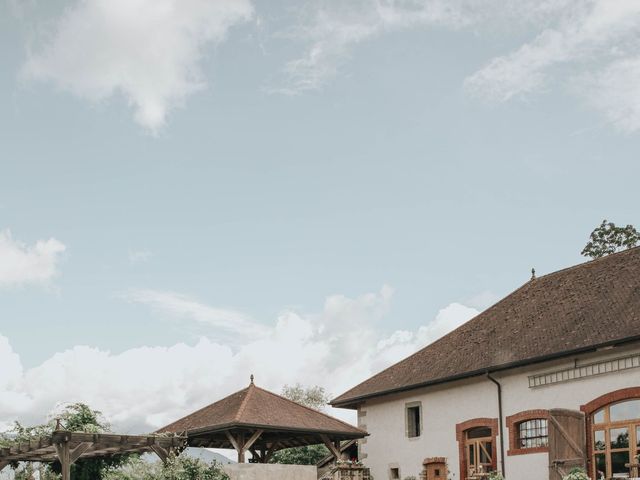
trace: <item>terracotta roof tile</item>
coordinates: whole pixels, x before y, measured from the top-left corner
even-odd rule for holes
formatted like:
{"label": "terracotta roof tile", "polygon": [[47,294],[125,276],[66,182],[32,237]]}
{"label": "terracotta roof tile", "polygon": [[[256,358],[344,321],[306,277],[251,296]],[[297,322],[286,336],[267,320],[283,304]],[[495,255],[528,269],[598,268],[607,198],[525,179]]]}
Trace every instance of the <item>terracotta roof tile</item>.
{"label": "terracotta roof tile", "polygon": [[640,247],[631,249],[549,274],[530,281],[462,326],[409,357],[374,376],[333,400],[332,405],[352,407],[361,399],[478,374],[483,372],[530,362],[623,341],[640,338]]}

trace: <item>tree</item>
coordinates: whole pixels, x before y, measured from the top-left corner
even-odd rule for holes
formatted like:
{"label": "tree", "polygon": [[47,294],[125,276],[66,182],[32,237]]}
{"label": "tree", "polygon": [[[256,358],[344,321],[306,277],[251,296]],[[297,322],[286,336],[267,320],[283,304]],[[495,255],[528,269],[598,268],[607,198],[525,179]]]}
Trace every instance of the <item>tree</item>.
{"label": "tree", "polygon": [[[88,405],[81,403],[66,405],[57,417],[44,424],[26,427],[16,421],[13,429],[5,434],[0,442],[0,446],[6,446],[35,438],[52,434],[59,427],[66,431],[93,433],[104,433],[110,431],[110,426],[103,417],[100,411],[91,409]],[[122,465],[129,459],[128,454],[108,457],[81,459],[74,463],[71,468],[71,475],[74,480],[92,480],[101,479],[108,470]],[[56,462],[45,467],[42,473],[46,472],[47,476],[42,478],[47,478],[53,474],[59,474],[61,470],[60,464]],[[16,467],[16,478],[24,477],[28,479],[27,473],[34,466],[25,465]]]}
{"label": "tree", "polygon": [[330,399],[330,398],[323,387],[317,386],[304,387],[299,382],[292,386],[285,385],[282,390],[282,396],[288,399],[319,411],[323,411]]}
{"label": "tree", "polygon": [[589,241],[581,252],[582,255],[595,259],[636,246],[640,243],[640,234],[631,224],[624,227],[618,227],[613,223],[605,220],[591,233]]}
{"label": "tree", "polygon": [[[308,465],[314,465],[327,456],[330,452],[324,444],[313,445],[284,449],[274,453],[269,463]],[[322,411],[330,399],[324,388],[317,386],[304,387],[299,383],[292,386],[285,385],[282,390],[282,395],[286,398],[319,411]]]}

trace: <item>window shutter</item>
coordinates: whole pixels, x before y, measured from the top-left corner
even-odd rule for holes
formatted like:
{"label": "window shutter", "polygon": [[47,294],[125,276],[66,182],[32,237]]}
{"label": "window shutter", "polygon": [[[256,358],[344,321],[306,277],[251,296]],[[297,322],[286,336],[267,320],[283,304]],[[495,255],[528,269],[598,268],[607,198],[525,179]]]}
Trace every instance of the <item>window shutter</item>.
{"label": "window shutter", "polygon": [[548,423],[549,435],[549,480],[561,480],[573,468],[577,467],[586,468],[586,430],[584,413],[576,411],[561,409],[554,409],[549,411],[549,419]]}

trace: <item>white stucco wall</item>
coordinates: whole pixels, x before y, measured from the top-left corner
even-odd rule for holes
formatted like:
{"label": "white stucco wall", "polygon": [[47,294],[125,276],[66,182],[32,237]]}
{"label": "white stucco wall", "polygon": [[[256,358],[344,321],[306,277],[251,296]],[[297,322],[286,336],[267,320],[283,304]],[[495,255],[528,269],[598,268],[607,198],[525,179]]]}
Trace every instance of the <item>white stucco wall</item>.
{"label": "white stucco wall", "polygon": [[288,465],[270,464],[229,464],[222,467],[231,480],[317,480],[317,470],[315,466]]}
{"label": "white stucco wall", "polygon": [[[359,411],[359,424],[371,434],[361,446],[365,464],[370,467],[376,480],[388,480],[390,466],[399,467],[401,479],[414,474],[418,479],[424,457],[447,457],[451,480],[460,479],[458,446],[456,438],[456,424],[479,417],[498,418],[497,387],[485,378],[480,377],[367,401]],[[566,360],[547,363],[492,375],[502,383],[503,395],[503,412],[505,453],[509,448],[506,417],[527,410],[561,408],[579,410],[580,406],[602,395],[622,388],[640,386],[640,368],[632,369],[543,387],[529,388],[528,376],[574,366],[576,361],[581,364],[640,352],[639,346],[604,351],[597,354],[584,355]],[[509,479],[526,480],[540,480],[548,477],[548,453],[505,456],[505,469]],[[423,428],[422,435],[416,439],[407,438],[405,431],[405,403],[422,401]],[[500,446],[497,438],[498,462],[500,466]]]}

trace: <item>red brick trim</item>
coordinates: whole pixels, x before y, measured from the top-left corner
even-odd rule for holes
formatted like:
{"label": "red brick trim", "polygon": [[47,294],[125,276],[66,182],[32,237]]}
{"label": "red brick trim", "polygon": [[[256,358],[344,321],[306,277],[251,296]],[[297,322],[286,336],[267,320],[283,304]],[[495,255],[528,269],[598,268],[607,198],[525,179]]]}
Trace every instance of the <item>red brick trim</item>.
{"label": "red brick trim", "polygon": [[520,448],[518,444],[519,429],[518,428],[519,424],[527,420],[540,419],[549,419],[549,414],[548,410],[538,409],[520,412],[506,417],[506,423],[509,433],[509,449],[507,453],[508,456],[549,452],[548,446],[543,447],[525,448]]}
{"label": "red brick trim", "polygon": [[465,445],[465,432],[471,429],[479,427],[487,427],[491,429],[492,443],[492,469],[497,470],[497,451],[496,438],[498,434],[498,418],[476,418],[457,424],[456,427],[456,438],[458,443],[459,451],[460,480],[467,480],[467,467]]}
{"label": "red brick trim", "polygon": [[585,413],[587,457],[587,471],[592,473],[595,478],[594,466],[592,464],[592,453],[593,449],[592,442],[592,414],[598,410],[606,406],[619,401],[637,398],[640,398],[640,387],[631,387],[614,391],[603,395],[581,406],[580,410]]}

